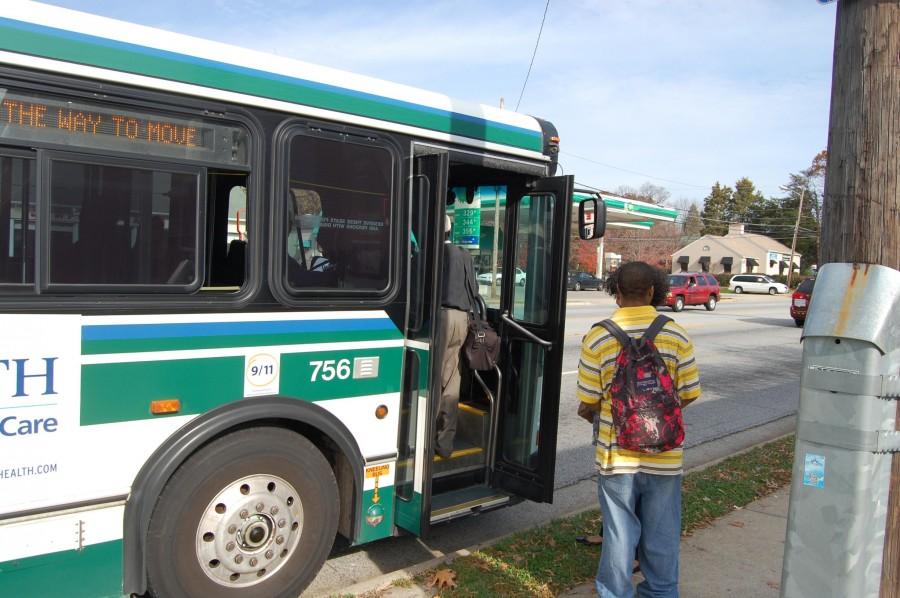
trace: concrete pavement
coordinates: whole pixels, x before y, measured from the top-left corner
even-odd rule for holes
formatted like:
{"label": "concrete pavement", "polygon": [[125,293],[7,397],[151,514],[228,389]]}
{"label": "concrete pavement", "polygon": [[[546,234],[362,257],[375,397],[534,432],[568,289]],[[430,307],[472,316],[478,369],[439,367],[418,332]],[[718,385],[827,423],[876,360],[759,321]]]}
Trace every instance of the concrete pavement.
{"label": "concrete pavement", "polygon": [[[708,527],[696,531],[681,540],[680,598],[779,598],[781,571],[790,492],[790,485],[773,494],[749,504],[716,520]],[[414,570],[398,571],[344,590],[337,595],[341,597],[354,596],[362,598],[418,598],[435,596],[435,592],[414,581],[412,576],[447,563],[454,556],[465,556],[470,551],[458,551],[460,553],[417,566]],[[597,595],[592,581],[560,594],[560,598],[585,598]],[[585,548],[585,558],[596,560],[600,552],[595,549]],[[635,577],[636,584],[641,579],[639,572]]]}
{"label": "concrete pavement", "polygon": [[[774,494],[752,503],[717,520],[711,525],[682,540],[680,560],[680,598],[721,598],[731,596],[738,598],[779,598],[781,571],[790,492],[790,486],[786,486]],[[584,598],[596,595],[593,583],[581,585],[560,595],[560,598]],[[639,574],[634,577],[636,582],[640,580]]]}

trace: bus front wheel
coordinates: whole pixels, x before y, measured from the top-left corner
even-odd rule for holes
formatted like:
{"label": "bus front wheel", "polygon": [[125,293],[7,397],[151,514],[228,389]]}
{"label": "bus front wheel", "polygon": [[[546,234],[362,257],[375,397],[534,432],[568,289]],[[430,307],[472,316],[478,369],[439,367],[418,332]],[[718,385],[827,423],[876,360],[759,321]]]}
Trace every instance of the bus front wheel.
{"label": "bus front wheel", "polygon": [[284,429],[268,427],[241,430],[223,436],[200,449],[178,468],[160,495],[151,517],[146,545],[148,583],[151,595],[161,598],[173,596],[197,597],[222,596],[297,596],[311,582],[323,564],[335,538],[339,511],[338,488],[329,462],[308,439]]}

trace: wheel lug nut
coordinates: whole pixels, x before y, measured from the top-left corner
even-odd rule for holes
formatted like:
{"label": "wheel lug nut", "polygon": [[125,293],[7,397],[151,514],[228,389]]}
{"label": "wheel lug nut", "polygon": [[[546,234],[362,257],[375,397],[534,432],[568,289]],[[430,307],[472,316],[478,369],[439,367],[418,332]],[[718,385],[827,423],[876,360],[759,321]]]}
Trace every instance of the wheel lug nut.
{"label": "wheel lug nut", "polygon": [[229,526],[227,531],[228,531],[229,534],[233,534],[236,533],[237,529],[236,525],[233,525],[233,524]]}
{"label": "wheel lug nut", "polygon": [[250,559],[249,564],[251,567],[255,567],[258,563],[258,562],[257,558],[254,557]]}
{"label": "wheel lug nut", "polygon": [[276,544],[280,545],[283,544],[284,540],[284,537],[282,536],[277,536],[275,542],[276,540]]}
{"label": "wheel lug nut", "polygon": [[265,505],[264,504],[260,502],[261,503],[257,503],[256,508],[257,512],[261,512],[265,509]]}
{"label": "wheel lug nut", "polygon": [[234,559],[235,563],[240,564],[243,562],[243,555],[239,554],[237,555],[236,555]]}
{"label": "wheel lug nut", "polygon": [[284,519],[280,519],[277,524],[279,528],[283,528],[286,524],[286,522]]}
{"label": "wheel lug nut", "polygon": [[274,552],[270,549],[265,553],[265,557],[268,559],[272,559],[274,555]]}
{"label": "wheel lug nut", "polygon": [[245,509],[240,511],[240,517],[243,519],[247,519],[249,515],[249,512]]}
{"label": "wheel lug nut", "polygon": [[279,511],[279,510],[277,506],[273,506],[270,510],[270,514],[274,516],[275,514],[276,516]]}
{"label": "wheel lug nut", "polygon": [[235,547],[235,543],[233,542],[228,542],[225,547],[226,551],[231,552]]}

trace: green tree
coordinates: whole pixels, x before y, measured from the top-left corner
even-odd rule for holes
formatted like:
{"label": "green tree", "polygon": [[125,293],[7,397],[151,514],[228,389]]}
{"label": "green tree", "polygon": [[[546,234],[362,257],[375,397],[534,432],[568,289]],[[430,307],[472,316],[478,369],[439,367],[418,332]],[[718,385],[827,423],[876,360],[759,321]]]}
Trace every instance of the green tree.
{"label": "green tree", "polygon": [[683,236],[690,239],[698,238],[702,234],[703,228],[703,223],[700,212],[696,204],[691,204],[687,214],[683,223]]}
{"label": "green tree", "polygon": [[701,216],[703,224],[702,234],[724,235],[728,229],[726,215],[726,210],[730,202],[733,191],[729,186],[722,186],[718,181],[711,187],[711,193],[705,198]]}
{"label": "green tree", "polygon": [[752,205],[766,201],[763,196],[755,187],[752,181],[749,178],[745,177],[737,181],[735,185],[734,191],[731,195],[726,205],[725,214],[725,219],[731,222],[748,222],[748,213]]}
{"label": "green tree", "polygon": [[[792,243],[795,227],[797,231],[796,251],[801,257],[801,267],[804,272],[818,260],[821,207],[824,190],[824,174],[827,155],[821,151],[814,159],[810,167],[798,173],[790,173],[788,182],[781,187],[786,195],[771,198],[751,204],[747,213],[747,231],[762,234],[780,241],[790,247]],[[797,216],[801,195],[804,199],[798,227]]]}

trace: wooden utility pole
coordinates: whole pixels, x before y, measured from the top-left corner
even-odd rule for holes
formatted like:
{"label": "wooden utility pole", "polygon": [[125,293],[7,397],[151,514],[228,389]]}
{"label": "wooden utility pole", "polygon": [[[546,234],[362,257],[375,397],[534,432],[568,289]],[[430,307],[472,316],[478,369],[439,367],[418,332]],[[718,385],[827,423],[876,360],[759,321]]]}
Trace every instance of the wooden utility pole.
{"label": "wooden utility pole", "polygon": [[806,184],[801,190],[799,202],[797,219],[796,220],[791,249],[790,262],[789,260],[788,267],[787,284],[788,288],[791,288],[792,282],[792,274],[794,267],[794,261],[796,246],[796,244],[803,207],[803,201],[806,189]]}
{"label": "wooden utility pole", "polygon": [[[879,264],[900,270],[900,105],[900,4],[895,0],[839,0],[837,7],[827,171],[825,185],[820,263],[836,262]],[[893,456],[880,598],[900,598],[900,455]],[[900,430],[900,403],[896,421]]]}

